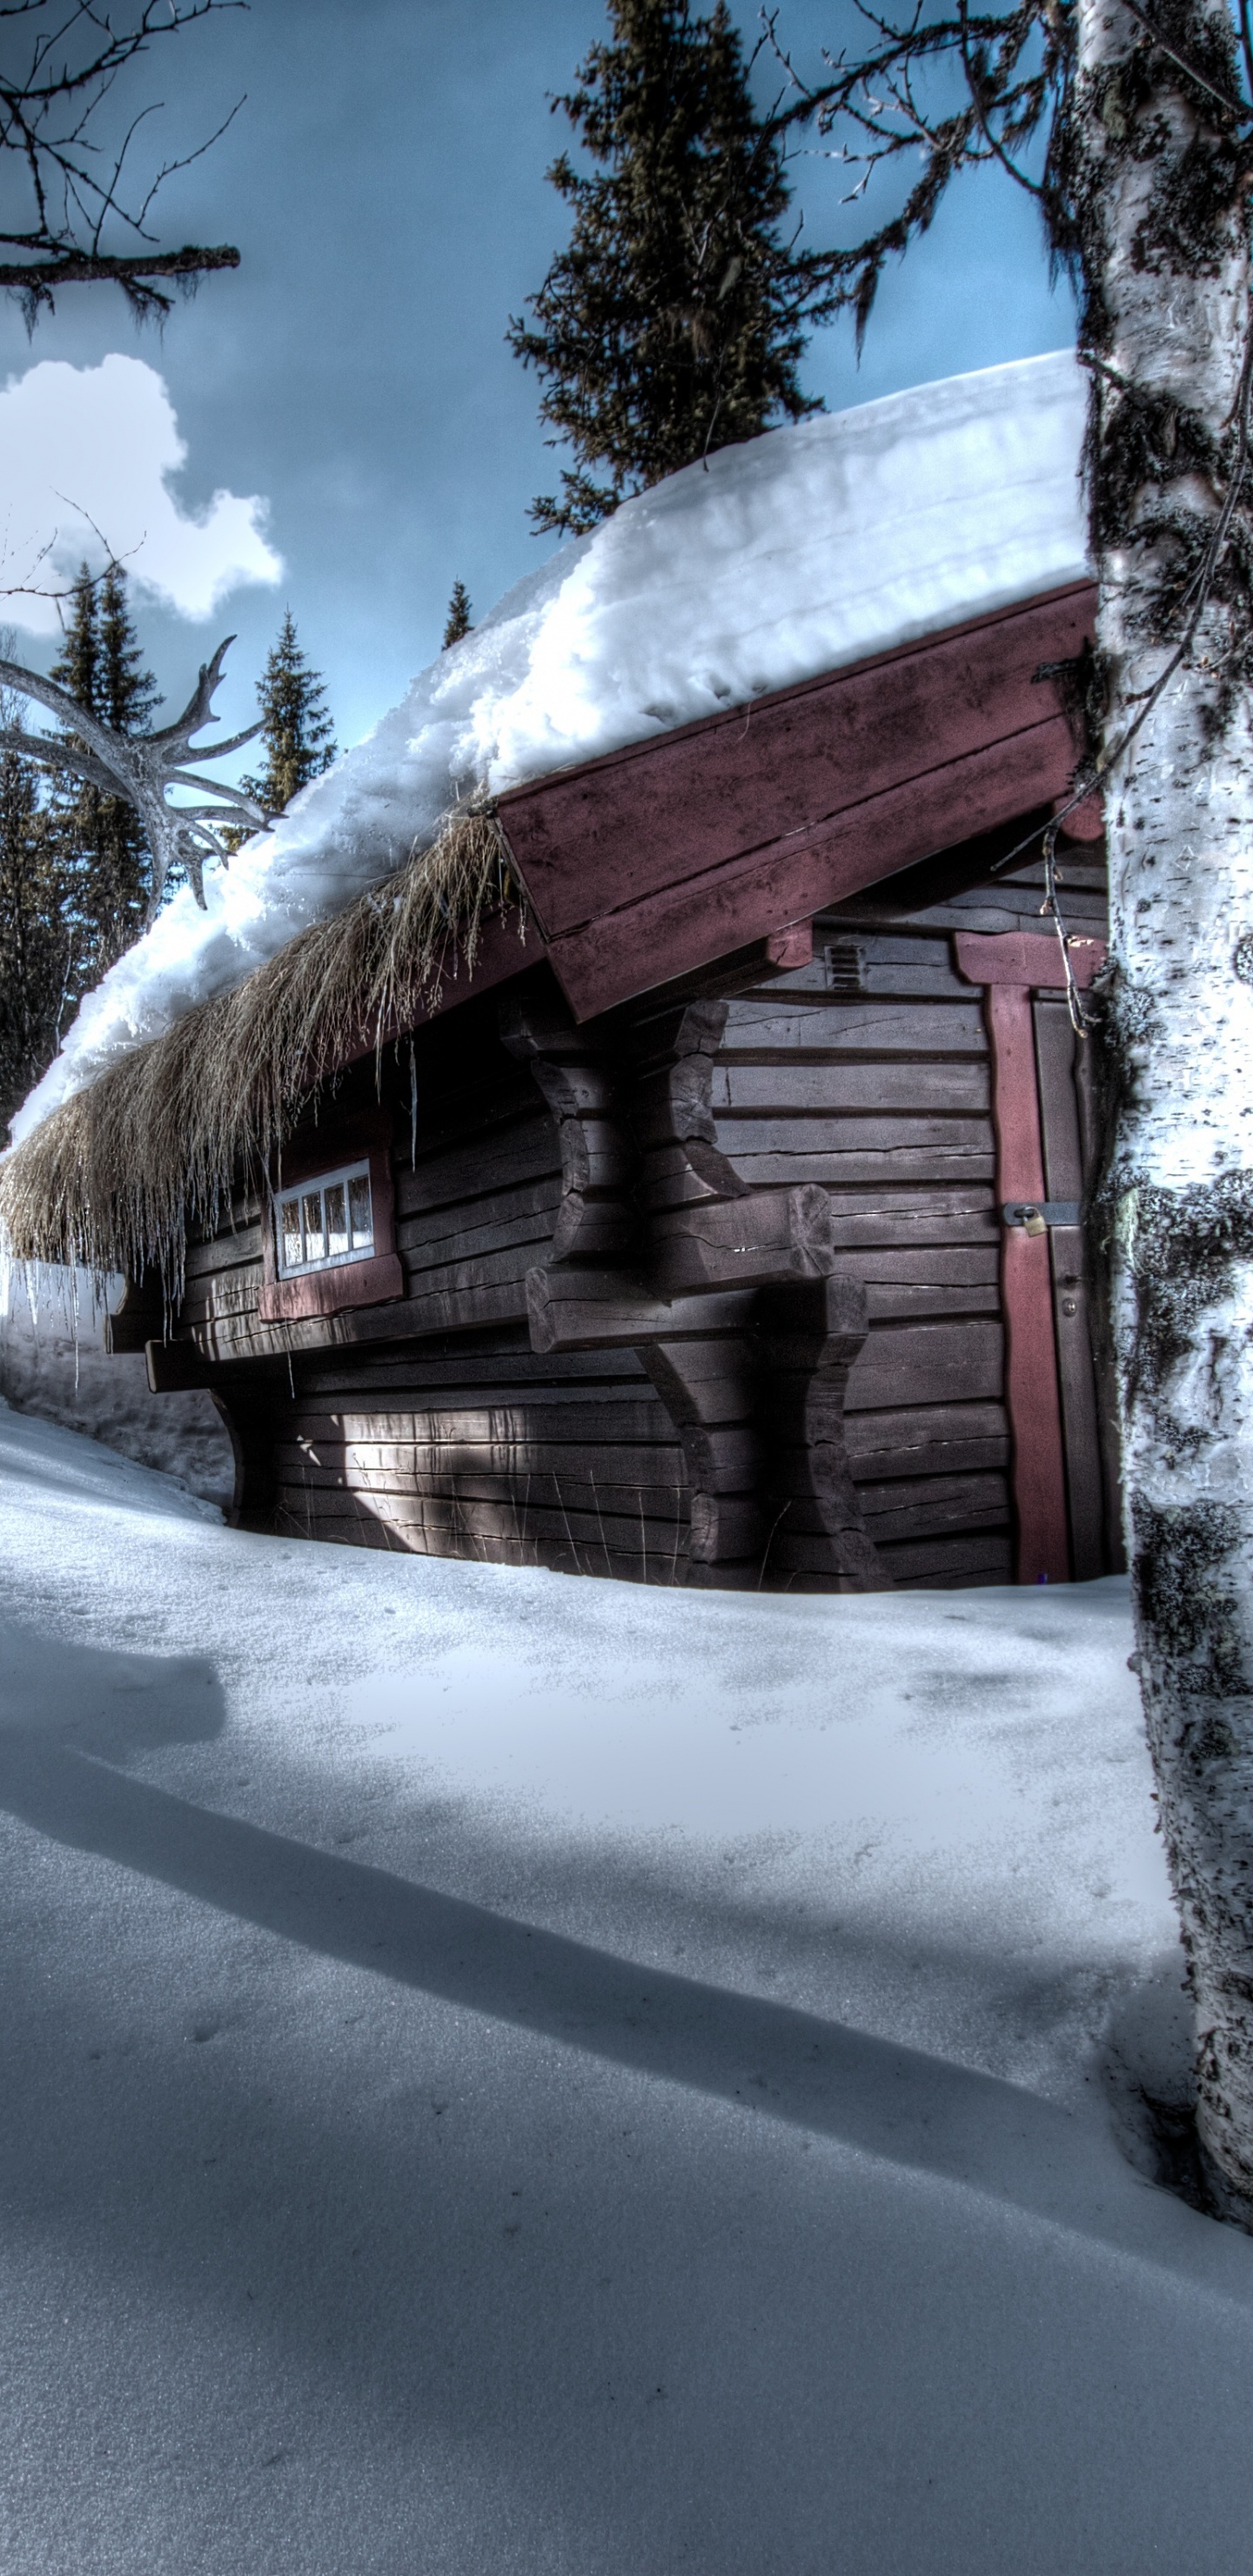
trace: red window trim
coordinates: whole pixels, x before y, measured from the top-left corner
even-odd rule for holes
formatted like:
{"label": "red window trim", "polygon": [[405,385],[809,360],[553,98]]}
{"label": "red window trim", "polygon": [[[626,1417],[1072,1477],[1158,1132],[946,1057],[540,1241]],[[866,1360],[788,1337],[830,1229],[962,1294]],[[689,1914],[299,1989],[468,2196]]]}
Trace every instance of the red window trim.
{"label": "red window trim", "polygon": [[[404,1273],[395,1245],[395,1195],[390,1156],[390,1119],[382,1109],[299,1136],[277,1157],[262,1227],[263,1279],[259,1297],[259,1320],[272,1323],[302,1320],[399,1298],[405,1291]],[[374,1254],[363,1260],[282,1280],[278,1274],[274,1205],[276,1192],[363,1159],[369,1162],[374,1233]]]}

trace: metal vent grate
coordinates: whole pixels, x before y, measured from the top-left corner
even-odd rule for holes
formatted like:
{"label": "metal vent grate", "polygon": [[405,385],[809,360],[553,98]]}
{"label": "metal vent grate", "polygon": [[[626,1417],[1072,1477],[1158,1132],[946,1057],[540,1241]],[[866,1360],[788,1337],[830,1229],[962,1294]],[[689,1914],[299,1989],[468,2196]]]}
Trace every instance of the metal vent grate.
{"label": "metal vent grate", "polygon": [[860,997],[864,990],[863,977],[864,963],[861,943],[852,936],[840,935],[827,942],[825,947],[826,981],[829,991],[847,997]]}

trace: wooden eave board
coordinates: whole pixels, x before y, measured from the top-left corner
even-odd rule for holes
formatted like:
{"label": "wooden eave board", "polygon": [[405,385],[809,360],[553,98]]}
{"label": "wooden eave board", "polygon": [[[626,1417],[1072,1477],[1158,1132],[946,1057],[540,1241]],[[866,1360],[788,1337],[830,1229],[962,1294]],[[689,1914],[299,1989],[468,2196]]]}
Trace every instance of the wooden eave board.
{"label": "wooden eave board", "polygon": [[[1075,748],[1055,683],[1035,680],[1040,666],[1074,658],[1092,633],[1096,588],[1086,582],[995,613],[509,791],[498,810],[527,904],[522,937],[516,919],[484,921],[474,968],[448,975],[424,1022],[549,959],[579,1022],[721,959],[918,861],[1063,796],[1074,768]],[[371,1030],[340,1061],[375,1051]]]}
{"label": "wooden eave board", "polygon": [[1076,754],[1055,683],[1036,679],[1040,666],[1072,659],[1091,633],[1096,591],[1086,582],[996,613],[509,792],[500,800],[500,819],[549,957],[580,1021],[715,960],[927,856],[1062,795]]}

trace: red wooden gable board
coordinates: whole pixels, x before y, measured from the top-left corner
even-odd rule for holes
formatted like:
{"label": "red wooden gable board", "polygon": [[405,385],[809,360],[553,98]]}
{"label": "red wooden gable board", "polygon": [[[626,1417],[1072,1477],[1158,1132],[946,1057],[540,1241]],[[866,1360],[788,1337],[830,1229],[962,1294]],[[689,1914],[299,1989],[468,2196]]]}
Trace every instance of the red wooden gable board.
{"label": "red wooden gable board", "polygon": [[[528,907],[522,939],[517,918],[484,922],[474,969],[450,972],[428,1019],[548,958],[580,1022],[773,934],[925,857],[1064,797],[1076,754],[1055,682],[1035,678],[1040,667],[1074,658],[1091,632],[1096,590],[1084,583],[1005,610],[507,792],[499,814]],[[364,1031],[350,1055],[373,1051],[377,1033]]]}
{"label": "red wooden gable board", "polygon": [[1010,609],[509,792],[498,809],[510,849],[557,973],[579,1020],[700,966],[943,848],[1063,795],[1076,757],[1055,684],[1035,678],[1041,666],[1073,658],[1091,631],[1095,591],[1086,583]]}

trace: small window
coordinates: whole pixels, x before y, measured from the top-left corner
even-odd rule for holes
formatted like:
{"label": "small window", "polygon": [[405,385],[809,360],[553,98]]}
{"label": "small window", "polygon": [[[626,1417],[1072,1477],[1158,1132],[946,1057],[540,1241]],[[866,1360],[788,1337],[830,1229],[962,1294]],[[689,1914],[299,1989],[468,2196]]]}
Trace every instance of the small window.
{"label": "small window", "polygon": [[287,1278],[332,1268],[371,1257],[375,1249],[369,1162],[365,1161],[301,1183],[299,1188],[277,1194],[276,1219],[279,1276]]}

